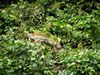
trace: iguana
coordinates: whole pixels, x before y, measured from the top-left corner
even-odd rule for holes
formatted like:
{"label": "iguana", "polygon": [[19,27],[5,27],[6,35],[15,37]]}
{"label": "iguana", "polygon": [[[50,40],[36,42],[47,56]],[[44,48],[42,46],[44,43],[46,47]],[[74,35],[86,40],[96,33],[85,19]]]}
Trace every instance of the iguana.
{"label": "iguana", "polygon": [[58,50],[62,48],[61,47],[60,40],[57,39],[60,39],[56,37],[55,39],[51,39],[49,35],[49,37],[45,34],[41,33],[37,33],[33,32],[35,33],[29,33],[27,34],[28,38],[34,41],[34,42],[41,43],[43,42],[53,46],[54,48]]}

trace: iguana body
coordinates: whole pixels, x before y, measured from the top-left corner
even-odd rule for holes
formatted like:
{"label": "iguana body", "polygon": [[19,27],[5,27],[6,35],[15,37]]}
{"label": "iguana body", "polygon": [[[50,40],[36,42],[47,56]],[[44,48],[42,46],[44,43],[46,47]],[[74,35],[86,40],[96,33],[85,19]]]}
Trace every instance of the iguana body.
{"label": "iguana body", "polygon": [[55,40],[51,39],[45,35],[43,34],[38,34],[32,33],[34,34],[30,33],[26,36],[30,37],[28,38],[32,40],[35,42],[39,42],[42,43],[40,42],[48,43],[48,44],[53,46],[57,49],[61,49],[61,47],[60,42],[56,42]]}

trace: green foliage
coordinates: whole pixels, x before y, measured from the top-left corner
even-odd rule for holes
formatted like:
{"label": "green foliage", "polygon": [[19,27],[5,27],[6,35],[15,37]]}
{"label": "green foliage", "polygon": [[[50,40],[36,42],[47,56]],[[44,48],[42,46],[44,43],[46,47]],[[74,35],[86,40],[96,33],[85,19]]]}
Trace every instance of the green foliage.
{"label": "green foliage", "polygon": [[100,52],[99,50],[95,50],[89,49],[91,50],[85,49],[76,49],[63,51],[57,52],[58,53],[51,51],[53,50],[48,50],[45,45],[30,43],[32,42],[27,42],[24,40],[19,40],[11,39],[14,37],[11,35],[2,35],[0,40],[3,40],[1,41],[0,42],[0,51],[1,49],[0,56],[0,74],[8,75],[6,74],[12,75],[16,75],[20,74],[25,75],[29,75],[36,74],[34,75],[41,74],[39,75],[43,74],[44,75],[44,74],[48,75],[48,74],[52,75],[57,74],[74,75],[83,75],[81,74],[90,75],[99,75],[100,73],[99,71],[100,67]]}
{"label": "green foliage", "polygon": [[[32,2],[34,3],[28,3],[27,0],[25,1],[21,0],[16,3],[17,4],[12,4],[8,6],[4,9],[0,9],[0,75],[100,75],[100,17],[100,4],[95,2],[94,0],[92,1],[85,2],[85,0],[74,0],[69,3],[67,3],[71,0],[53,0],[42,0],[44,1],[36,0]],[[34,32],[36,31],[42,32],[45,34],[56,41],[57,40],[61,40],[61,44],[63,49],[56,51],[55,51],[50,47],[44,43],[35,43],[29,40],[25,32]],[[97,6],[94,9],[93,6]]]}
{"label": "green foliage", "polygon": [[[80,43],[80,41],[82,41],[84,46],[90,48],[94,48],[94,44],[98,44],[99,40],[100,41],[99,37],[100,37],[99,33],[100,35],[100,23],[99,25],[100,20],[98,15],[96,15],[98,11],[99,13],[99,9],[97,10],[95,10],[90,14],[87,13],[82,10],[80,9],[82,8],[78,8],[77,5],[72,5],[74,6],[66,4],[66,8],[63,10],[62,10],[59,8],[61,3],[58,2],[53,5],[55,6],[52,6],[52,7],[48,9],[48,11],[54,13],[52,14],[56,14],[52,16],[47,16],[47,20],[45,30],[49,31],[50,32],[55,35],[55,34],[62,38],[62,43],[68,43],[66,44],[70,43],[71,47]],[[66,41],[63,41],[64,40]]]}
{"label": "green foliage", "polygon": [[13,75],[17,75],[21,74],[26,75],[30,74],[31,75],[37,73],[42,74],[47,71],[52,71],[53,65],[52,61],[54,61],[54,59],[52,57],[52,52],[47,49],[43,46],[39,44],[34,44],[30,42],[27,42],[23,40],[19,40],[11,39],[14,37],[10,35],[2,35],[0,40],[3,40],[1,41],[0,42],[0,52],[1,50],[0,55],[0,74],[2,74],[7,75],[7,74],[11,75],[15,74]]}
{"label": "green foliage", "polygon": [[[94,17],[95,16],[94,14],[88,15],[90,14],[87,14],[79,16],[77,15],[73,17],[70,17],[66,22],[64,18],[64,20],[59,20],[51,16],[52,17],[47,17],[47,22],[44,30],[48,31],[55,35],[55,34],[60,37],[62,38],[62,42],[63,43],[67,42],[68,44],[68,42],[74,44],[72,43],[76,43],[76,44],[80,42],[81,41],[83,41],[84,46],[88,46],[88,48],[94,48],[92,44],[95,42],[96,44],[99,40],[100,42],[99,38],[100,36],[97,34],[100,34],[100,26],[99,24],[100,20]],[[67,15],[66,17],[70,16],[70,14],[64,14]],[[64,41],[65,39],[65,42],[63,42]]]}
{"label": "green foliage", "polygon": [[36,3],[30,4],[27,2],[20,2],[17,4],[11,4],[11,6],[9,6],[9,7],[2,10],[1,9],[0,15],[0,19],[1,19],[0,23],[0,27],[1,29],[0,33],[5,32],[8,30],[10,29],[8,28],[13,28],[11,29],[18,27],[23,30],[24,29],[25,30],[29,30],[30,26],[34,27],[32,28],[37,27],[41,24],[42,24],[43,21],[41,20],[45,20],[42,18],[44,18],[44,14],[45,10],[44,10],[43,6],[39,5],[41,4]]}
{"label": "green foliage", "polygon": [[62,64],[63,69],[62,72],[64,75],[99,75],[100,73],[99,71],[100,67],[99,68],[100,60],[100,51],[98,50],[93,50],[89,49],[91,50],[85,49],[80,50],[82,51],[78,50],[73,50],[75,51],[72,50],[66,51],[59,54],[60,58],[60,60],[59,64]]}

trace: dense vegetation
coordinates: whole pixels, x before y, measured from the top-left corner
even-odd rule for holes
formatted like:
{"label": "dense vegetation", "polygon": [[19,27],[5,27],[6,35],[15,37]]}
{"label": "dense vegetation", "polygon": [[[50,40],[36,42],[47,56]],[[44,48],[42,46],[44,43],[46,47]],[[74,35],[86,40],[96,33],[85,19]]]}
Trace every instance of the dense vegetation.
{"label": "dense vegetation", "polygon": [[[24,0],[26,1],[20,0],[2,0],[4,1],[0,1],[0,75],[100,75],[100,5],[99,0],[95,1],[96,0]],[[45,33],[47,36],[50,35],[50,37],[56,40],[57,39],[53,37],[61,38],[59,40],[61,41],[61,45],[63,49],[55,51],[49,46],[45,43],[38,43],[30,42],[32,41],[27,38],[26,32],[30,33],[34,32],[38,32]]]}

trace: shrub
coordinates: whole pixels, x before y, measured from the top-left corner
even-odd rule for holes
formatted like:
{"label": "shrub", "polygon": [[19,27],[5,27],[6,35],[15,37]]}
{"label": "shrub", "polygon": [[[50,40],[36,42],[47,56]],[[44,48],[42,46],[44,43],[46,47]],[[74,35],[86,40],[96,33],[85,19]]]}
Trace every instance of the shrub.
{"label": "shrub", "polygon": [[[73,0],[78,4],[74,4],[72,0],[71,3],[66,2],[68,1],[59,2],[63,0],[52,1],[54,0],[46,0],[29,3],[25,1],[21,0],[23,1],[20,1],[16,4],[12,4],[7,7],[4,9],[0,9],[0,60],[0,75],[100,75],[100,37],[100,23],[99,25],[100,19],[99,20],[100,15],[99,12],[100,5],[99,7],[98,5],[96,10],[91,9],[93,4],[89,3],[91,7],[90,9],[92,10],[90,14],[86,12],[81,8],[89,4],[81,4],[81,2],[77,2],[77,0]],[[43,32],[46,34],[52,38],[50,39],[52,39],[56,40],[57,38],[61,39],[62,51],[61,50],[57,51],[52,50],[51,47],[43,43],[34,43],[27,39],[26,33],[23,32],[33,32],[35,31]],[[84,0],[81,1],[84,3]]]}
{"label": "shrub", "polygon": [[1,32],[0,33],[4,33],[5,32],[11,28],[14,29],[15,27],[15,29],[19,27],[19,29],[25,31],[25,30],[29,30],[31,25],[32,28],[37,27],[41,24],[42,24],[44,19],[44,15],[45,11],[43,6],[37,3],[34,3],[30,4],[27,2],[19,2],[16,4],[12,4],[8,7],[2,10],[1,9],[0,15],[1,22],[0,20],[0,22],[1,26],[0,24]]}

